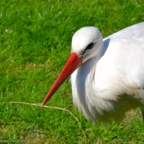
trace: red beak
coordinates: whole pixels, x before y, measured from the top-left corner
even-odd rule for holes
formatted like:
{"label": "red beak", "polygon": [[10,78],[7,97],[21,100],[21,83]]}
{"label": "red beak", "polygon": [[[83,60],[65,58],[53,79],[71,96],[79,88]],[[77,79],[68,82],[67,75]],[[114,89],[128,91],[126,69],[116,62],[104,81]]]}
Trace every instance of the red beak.
{"label": "red beak", "polygon": [[67,61],[63,69],[56,80],[51,88],[47,94],[45,98],[42,103],[42,105],[44,105],[56,91],[67,78],[81,65],[81,61],[83,57],[78,57],[78,56],[77,54],[73,52],[73,53],[70,54],[70,56]]}

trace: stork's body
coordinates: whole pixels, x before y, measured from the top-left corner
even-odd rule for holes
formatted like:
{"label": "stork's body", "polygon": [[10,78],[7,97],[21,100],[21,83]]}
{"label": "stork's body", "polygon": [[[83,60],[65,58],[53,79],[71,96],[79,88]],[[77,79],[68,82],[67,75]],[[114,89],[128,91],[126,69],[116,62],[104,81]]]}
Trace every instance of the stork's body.
{"label": "stork's body", "polygon": [[[114,121],[118,122],[122,120],[124,116],[126,111],[140,107],[143,109],[144,105],[144,23],[140,23],[124,29],[104,39],[103,40],[101,34],[97,28],[93,27],[85,27],[77,31],[74,35],[72,41],[72,54],[76,54],[78,59],[79,59],[78,64],[68,75],[72,73],[71,78],[73,102],[80,112],[83,113],[87,120],[95,124],[97,121],[101,121],[105,123],[111,123],[114,119]],[[46,99],[43,103],[44,104],[47,100],[55,91],[53,92],[49,92]],[[64,80],[68,77],[69,76],[65,76]],[[61,84],[63,81],[58,80]]]}

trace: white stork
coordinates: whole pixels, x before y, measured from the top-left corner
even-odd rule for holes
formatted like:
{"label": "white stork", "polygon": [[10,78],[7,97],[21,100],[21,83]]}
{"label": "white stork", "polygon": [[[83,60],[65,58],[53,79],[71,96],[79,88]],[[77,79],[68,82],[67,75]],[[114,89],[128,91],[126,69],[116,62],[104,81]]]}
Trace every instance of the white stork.
{"label": "white stork", "polygon": [[72,42],[72,50],[69,58],[66,64],[50,90],[43,101],[42,106],[49,99],[65,80],[71,75],[72,92],[73,98],[73,102],[80,112],[85,116],[87,120],[95,124],[99,121],[106,123],[112,123],[112,121],[119,122],[124,118],[126,112],[130,110],[135,108],[140,107],[142,111],[142,114],[144,114],[144,22],[143,22],[126,28],[111,35],[103,39],[101,34],[98,28],[90,26],[91,27],[84,27],[80,29],[73,35]]}

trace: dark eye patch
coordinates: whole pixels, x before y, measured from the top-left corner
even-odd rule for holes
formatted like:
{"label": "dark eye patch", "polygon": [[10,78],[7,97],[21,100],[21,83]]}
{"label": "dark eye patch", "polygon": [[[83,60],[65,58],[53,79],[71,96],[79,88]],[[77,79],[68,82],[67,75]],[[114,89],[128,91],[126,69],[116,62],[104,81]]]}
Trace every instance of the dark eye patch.
{"label": "dark eye patch", "polygon": [[84,54],[86,50],[91,49],[92,49],[95,44],[96,43],[90,43],[90,45],[89,43],[85,49],[82,54]]}
{"label": "dark eye patch", "polygon": [[91,43],[85,48],[88,49],[92,49],[95,43]]}

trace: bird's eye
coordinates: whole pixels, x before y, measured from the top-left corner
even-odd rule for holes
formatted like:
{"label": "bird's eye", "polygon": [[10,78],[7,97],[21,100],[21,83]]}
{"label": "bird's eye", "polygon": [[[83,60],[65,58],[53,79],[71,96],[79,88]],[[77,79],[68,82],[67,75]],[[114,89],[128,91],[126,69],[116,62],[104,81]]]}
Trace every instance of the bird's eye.
{"label": "bird's eye", "polygon": [[85,48],[88,49],[92,49],[95,43],[91,43]]}
{"label": "bird's eye", "polygon": [[90,43],[90,45],[89,43],[83,52],[82,55],[87,51],[85,50],[92,49],[94,47],[95,43]]}

